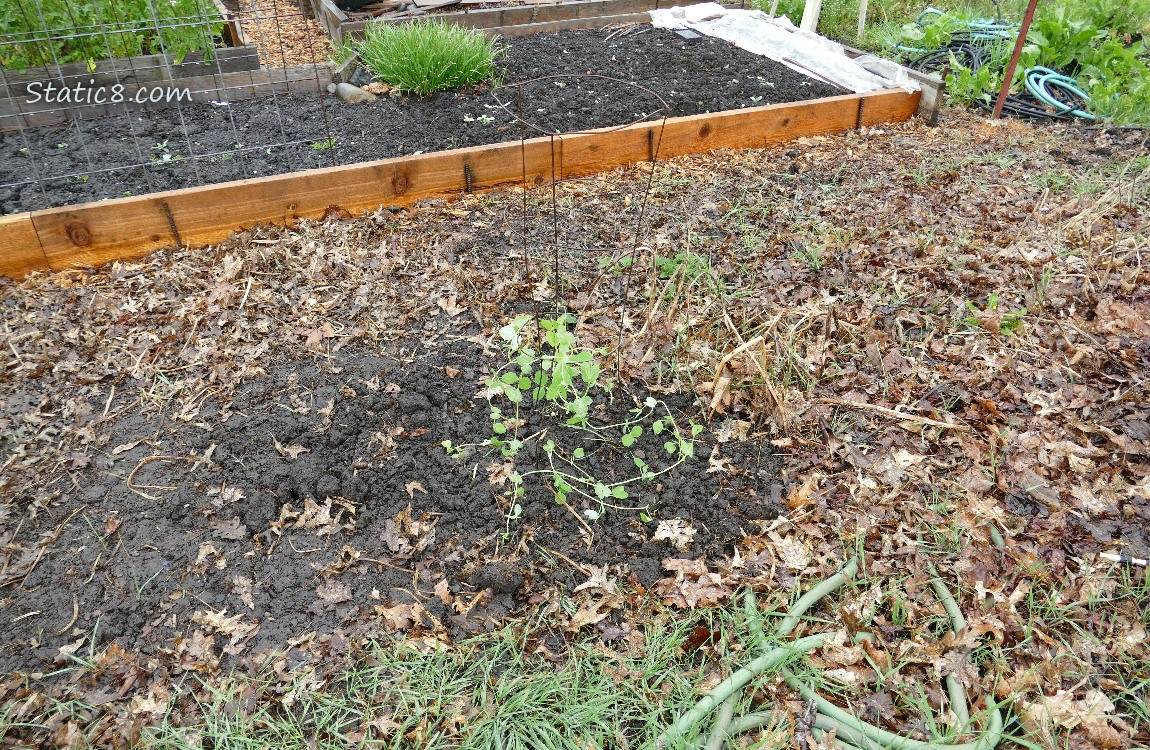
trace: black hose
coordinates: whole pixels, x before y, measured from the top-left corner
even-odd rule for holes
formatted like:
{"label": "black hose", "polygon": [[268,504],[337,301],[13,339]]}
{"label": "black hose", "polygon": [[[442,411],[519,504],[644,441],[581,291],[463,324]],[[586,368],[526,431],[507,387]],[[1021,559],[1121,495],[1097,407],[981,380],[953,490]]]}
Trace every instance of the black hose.
{"label": "black hose", "polygon": [[[1001,43],[1001,39],[992,38],[976,33],[961,31],[952,34],[950,41],[944,46],[920,55],[906,64],[909,69],[925,73],[940,73],[957,65],[976,73],[985,65],[993,64],[995,59],[994,52],[991,48]],[[1063,121],[1077,119],[1069,112],[1060,112],[1040,101],[1027,91],[1007,96],[1002,113],[1021,119],[1032,121],[1048,120]],[[1047,89],[1055,99],[1073,110],[1085,111],[1088,102],[1075,93],[1058,85],[1057,80],[1047,83]],[[995,102],[990,94],[985,94],[976,101],[977,106],[988,111],[993,111]]]}

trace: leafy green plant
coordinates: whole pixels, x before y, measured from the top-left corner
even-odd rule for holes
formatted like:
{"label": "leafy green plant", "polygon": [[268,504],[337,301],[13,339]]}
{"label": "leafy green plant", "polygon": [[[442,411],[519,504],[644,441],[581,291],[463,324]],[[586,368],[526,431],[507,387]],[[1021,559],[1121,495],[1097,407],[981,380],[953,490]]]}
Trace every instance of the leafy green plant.
{"label": "leafy green plant", "polygon": [[[633,507],[618,504],[631,498],[629,487],[638,482],[648,482],[675,469],[694,455],[694,440],[704,428],[694,422],[681,429],[665,402],[650,396],[632,408],[620,422],[600,425],[591,421],[590,412],[598,394],[611,395],[612,388],[592,350],[580,346],[568,316],[537,320],[529,314],[522,314],[498,331],[509,357],[506,365],[485,381],[492,435],[479,446],[497,449],[503,457],[513,459],[522,453],[528,440],[543,438],[542,434],[523,437],[521,412],[528,400],[582,438],[582,442],[628,454],[636,471],[626,478],[610,480],[598,476],[588,467],[588,448],[583,446],[565,447],[554,438],[548,438],[540,445],[549,467],[510,473],[511,499],[508,521],[519,517],[523,509],[519,502],[525,495],[525,480],[535,475],[549,481],[557,502],[565,505],[572,494],[586,498],[598,506],[585,510],[583,514],[594,521],[608,508],[623,510],[646,510],[646,505]],[[660,468],[630,449],[648,430],[663,439],[663,449],[667,457]],[[526,330],[535,322],[543,334],[542,347],[530,346]],[[471,445],[457,446],[448,440],[441,443],[451,456],[461,456]],[[499,402],[505,400],[512,405],[512,413],[505,413]]]}
{"label": "leafy green plant", "polygon": [[365,39],[354,46],[362,63],[379,79],[401,90],[423,95],[481,82],[495,74],[494,62],[500,51],[493,40],[487,38],[481,31],[434,20],[421,20],[406,24],[371,22],[365,29]]}
{"label": "leafy green plant", "polygon": [[960,63],[951,55],[951,70],[946,79],[947,92],[952,101],[969,106],[976,104],[981,100],[987,100],[991,93],[1000,88],[1003,75],[1001,69],[990,65],[985,65],[975,71]]}
{"label": "leafy green plant", "polygon": [[[1012,85],[1022,88],[1027,70],[1045,67],[1070,75],[1089,98],[1088,109],[1092,114],[1117,123],[1142,124],[1150,123],[1150,67],[1147,63],[1148,46],[1145,37],[1150,31],[1150,0],[1055,0],[1041,5],[1030,31]],[[888,27],[877,34],[908,59],[945,46],[955,32],[968,29],[982,36],[988,22],[982,12],[969,9],[926,14],[917,22]],[[1012,39],[981,40],[982,67],[974,71],[952,56],[946,90],[953,100],[963,104],[988,103],[1001,84]],[[1018,8],[1007,8],[1008,14],[1017,19]],[[1001,34],[1005,27],[997,25],[995,33]]]}
{"label": "leafy green plant", "polygon": [[966,302],[966,306],[971,315],[962,320],[964,324],[973,328],[986,329],[988,322],[996,323],[998,332],[1004,335],[1010,335],[1020,330],[1023,326],[1023,319],[1027,313],[1026,307],[1016,311],[997,313],[1000,301],[999,294],[989,294],[986,308],[981,310],[972,302]]}
{"label": "leafy green plant", "polygon": [[688,252],[680,252],[671,257],[661,256],[655,256],[654,263],[660,278],[667,279],[674,275],[681,267],[685,267],[685,272],[689,281],[710,270],[710,265],[706,258],[697,254]]}
{"label": "leafy green plant", "polygon": [[954,33],[962,28],[963,24],[961,20],[949,14],[943,14],[929,24],[909,23],[903,25],[901,31],[901,40],[905,45],[926,51],[942,48],[950,42]]}
{"label": "leafy green plant", "polygon": [[354,45],[346,41],[337,42],[333,40],[329,40],[328,61],[337,67],[356,56],[356,51]]}
{"label": "leafy green plant", "polygon": [[599,259],[597,263],[598,268],[605,273],[615,274],[616,275],[621,274],[633,266],[634,262],[634,257],[629,255],[617,258],[606,256]]}
{"label": "leafy green plant", "polygon": [[31,67],[86,61],[92,71],[96,60],[147,54],[170,53],[180,63],[189,52],[200,51],[210,60],[218,38],[223,31],[223,20],[213,4],[204,0],[107,0],[97,3],[75,3],[64,0],[37,0],[33,3],[0,2],[0,66],[11,70],[22,71]]}
{"label": "leafy green plant", "polygon": [[658,279],[662,281],[661,293],[666,300],[678,299],[684,293],[700,292],[704,295],[726,295],[725,282],[722,276],[715,271],[709,258],[687,249],[670,256],[654,255],[652,262],[653,269]]}

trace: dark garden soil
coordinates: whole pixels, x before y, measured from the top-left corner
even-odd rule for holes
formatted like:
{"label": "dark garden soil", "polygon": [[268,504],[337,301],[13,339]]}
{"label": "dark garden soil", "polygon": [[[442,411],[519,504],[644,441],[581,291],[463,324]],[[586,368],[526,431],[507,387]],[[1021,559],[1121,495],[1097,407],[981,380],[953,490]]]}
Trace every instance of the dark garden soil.
{"label": "dark garden soil", "polygon": [[[197,103],[172,109],[93,119],[62,126],[0,135],[0,186],[39,176],[44,182],[0,188],[0,212],[9,213],[404,155],[520,139],[525,133],[518,120],[501,108],[489,86],[463,92],[443,93],[429,98],[385,96],[375,103],[350,106],[329,95],[287,95],[236,102],[226,106]],[[612,38],[600,31],[573,31],[504,40],[507,54],[500,59],[501,79],[506,85],[557,74],[595,74],[637,84],[650,91],[603,78],[559,79],[503,90],[502,97],[518,112],[521,89],[524,119],[549,132],[572,132],[662,117],[662,100],[675,116],[834,96],[843,92],[720,40],[705,38],[689,42],[668,31],[654,29]],[[540,133],[526,129],[527,138]]]}
{"label": "dark garden soil", "polygon": [[[18,566],[0,582],[18,585],[20,613],[8,627],[0,655],[0,672],[45,672],[60,663],[74,627],[96,632],[96,642],[150,655],[160,650],[191,665],[208,656],[188,637],[187,626],[215,613],[240,618],[220,627],[234,639],[223,645],[223,666],[234,656],[275,649],[304,632],[362,634],[386,621],[406,629],[428,612],[457,637],[494,627],[535,592],[553,584],[572,588],[583,579],[580,566],[624,566],[633,584],[648,588],[659,579],[666,559],[730,556],[734,543],[779,515],[778,463],[768,442],[755,440],[721,446],[724,472],[711,472],[714,438],[699,436],[695,458],[655,481],[638,483],[629,504],[648,506],[649,523],[634,511],[610,511],[592,527],[574,514],[598,506],[583,499],[561,507],[545,482],[528,482],[519,520],[509,520],[503,457],[485,447],[453,460],[439,443],[477,443],[492,433],[486,400],[477,397],[485,371],[500,362],[462,336],[437,348],[380,353],[341,351],[333,360],[280,362],[227,404],[205,399],[191,424],[142,418],[134,408],[102,432],[115,448],[72,466],[78,483],[52,511],[71,518],[55,541],[56,552],[28,570]],[[659,468],[664,438],[648,432],[625,454],[577,440],[557,421],[527,404],[523,437],[545,430],[561,444],[586,445],[590,472],[608,481],[635,476],[632,454]],[[619,422],[646,392],[621,391],[609,402],[599,398],[593,421]],[[690,416],[703,419],[691,397],[662,395],[684,431]],[[540,436],[515,460],[518,472],[547,466]],[[694,535],[686,540],[654,540],[661,521]],[[36,397],[7,399],[2,414],[11,419]],[[465,613],[448,607],[454,596],[474,603]]]}

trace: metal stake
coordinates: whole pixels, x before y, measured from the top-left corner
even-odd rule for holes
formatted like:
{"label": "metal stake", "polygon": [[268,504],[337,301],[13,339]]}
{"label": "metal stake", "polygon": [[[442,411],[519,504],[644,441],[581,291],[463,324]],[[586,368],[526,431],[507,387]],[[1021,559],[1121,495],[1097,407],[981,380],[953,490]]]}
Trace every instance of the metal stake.
{"label": "metal stake", "polygon": [[1038,2],[1038,0],[1030,0],[1028,7],[1021,26],[1011,58],[1004,75],[1004,79],[993,113],[995,119],[1001,118],[1003,110],[1021,54],[1027,34],[1033,19]]}

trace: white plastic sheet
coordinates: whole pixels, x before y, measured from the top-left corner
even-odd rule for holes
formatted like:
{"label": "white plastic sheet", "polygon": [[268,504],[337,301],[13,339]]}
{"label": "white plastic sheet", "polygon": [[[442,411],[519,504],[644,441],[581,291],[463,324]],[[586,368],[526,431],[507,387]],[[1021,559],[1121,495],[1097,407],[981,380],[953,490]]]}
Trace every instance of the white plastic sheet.
{"label": "white plastic sheet", "polygon": [[689,29],[730,42],[743,49],[779,62],[810,77],[832,83],[855,93],[864,93],[898,86],[910,91],[918,90],[918,86],[901,66],[879,58],[866,56],[853,60],[847,57],[841,45],[817,34],[798,29],[785,16],[772,18],[757,10],[730,9],[713,2],[649,11],[655,28]]}

